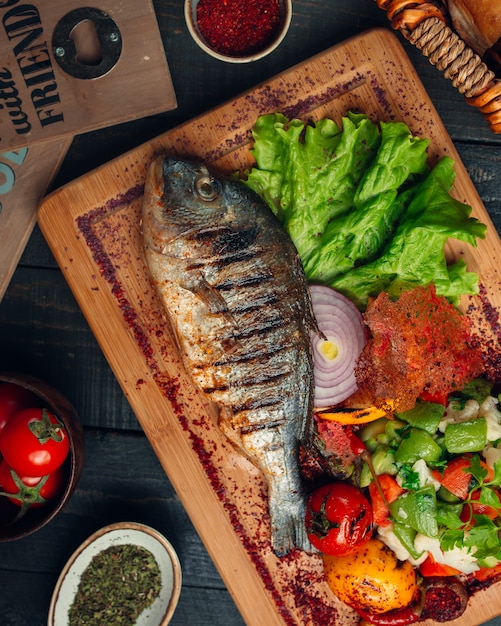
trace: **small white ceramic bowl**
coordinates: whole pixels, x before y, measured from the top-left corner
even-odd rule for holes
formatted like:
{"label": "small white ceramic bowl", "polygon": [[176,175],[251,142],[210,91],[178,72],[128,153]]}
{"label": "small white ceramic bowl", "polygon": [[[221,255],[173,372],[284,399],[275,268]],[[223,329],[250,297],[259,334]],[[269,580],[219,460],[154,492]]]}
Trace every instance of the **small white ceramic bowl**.
{"label": "small white ceramic bowl", "polygon": [[161,591],[151,606],[143,611],[136,622],[136,626],[166,626],[172,618],[180,595],[182,578],[180,565],[177,555],[172,546],[163,535],[148,526],[132,522],[123,522],[109,525],[99,530],[88,538],[73,554],[67,562],[58,579],[51,600],[47,626],[69,626],[69,612],[78,589],[80,578],[95,556],[111,546],[130,544],[142,547],[151,552],[158,564],[161,576]]}
{"label": "small white ceramic bowl", "polygon": [[247,56],[232,56],[221,53],[209,45],[199,30],[197,18],[197,6],[200,0],[185,0],[184,10],[186,23],[191,36],[201,49],[213,57],[222,61],[233,63],[246,63],[260,59],[269,54],[277,48],[286,35],[290,25],[292,16],[292,0],[279,0],[280,10],[280,24],[273,39],[266,44],[263,48]]}

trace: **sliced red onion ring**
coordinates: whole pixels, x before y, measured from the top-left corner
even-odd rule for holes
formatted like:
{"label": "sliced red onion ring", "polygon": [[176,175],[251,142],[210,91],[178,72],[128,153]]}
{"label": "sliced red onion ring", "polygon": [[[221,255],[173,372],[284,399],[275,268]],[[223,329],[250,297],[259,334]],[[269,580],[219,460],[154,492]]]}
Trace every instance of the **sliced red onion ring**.
{"label": "sliced red onion ring", "polygon": [[327,340],[315,333],[311,335],[314,359],[314,378],[315,382],[314,405],[316,409],[324,408],[341,403],[358,390],[354,372],[356,361],[362,350],[367,339],[367,329],[360,312],[352,302],[342,294],[327,286],[312,284],[310,290],[313,309],[319,329],[325,336]]}

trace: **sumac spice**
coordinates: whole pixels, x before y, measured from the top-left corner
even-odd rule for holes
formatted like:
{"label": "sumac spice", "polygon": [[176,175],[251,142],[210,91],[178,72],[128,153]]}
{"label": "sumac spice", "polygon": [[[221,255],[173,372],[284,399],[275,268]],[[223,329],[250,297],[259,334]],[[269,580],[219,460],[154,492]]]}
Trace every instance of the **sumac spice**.
{"label": "sumac spice", "polygon": [[272,41],[280,25],[280,9],[279,0],[199,0],[196,11],[198,28],[208,44],[217,52],[231,56],[242,57],[258,52]]}

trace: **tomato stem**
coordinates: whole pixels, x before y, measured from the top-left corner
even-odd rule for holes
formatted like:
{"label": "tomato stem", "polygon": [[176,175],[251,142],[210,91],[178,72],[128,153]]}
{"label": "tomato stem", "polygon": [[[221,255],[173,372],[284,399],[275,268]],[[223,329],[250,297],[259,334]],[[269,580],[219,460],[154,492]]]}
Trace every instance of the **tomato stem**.
{"label": "tomato stem", "polygon": [[31,421],[28,426],[33,435],[35,436],[42,445],[46,443],[51,439],[57,442],[61,442],[64,438],[64,426],[57,416],[54,416],[57,423],[53,423],[50,418],[48,411],[46,409],[42,409],[42,418]]}
{"label": "tomato stem", "polygon": [[12,500],[19,501],[20,507],[19,511],[11,523],[14,523],[23,517],[34,504],[43,504],[48,501],[40,494],[41,490],[49,478],[49,475],[43,476],[36,486],[31,487],[25,484],[14,470],[12,468],[10,471],[13,481],[18,489],[18,493],[11,493],[0,491],[0,496],[4,496]]}

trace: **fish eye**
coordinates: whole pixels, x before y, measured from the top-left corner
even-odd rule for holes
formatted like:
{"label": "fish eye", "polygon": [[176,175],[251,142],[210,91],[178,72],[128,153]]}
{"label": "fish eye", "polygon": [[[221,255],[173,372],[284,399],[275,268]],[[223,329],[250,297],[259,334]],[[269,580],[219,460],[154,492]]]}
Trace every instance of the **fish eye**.
{"label": "fish eye", "polygon": [[205,201],[213,201],[217,197],[218,193],[216,187],[212,178],[206,174],[200,174],[195,178],[194,185],[194,189],[201,199]]}

